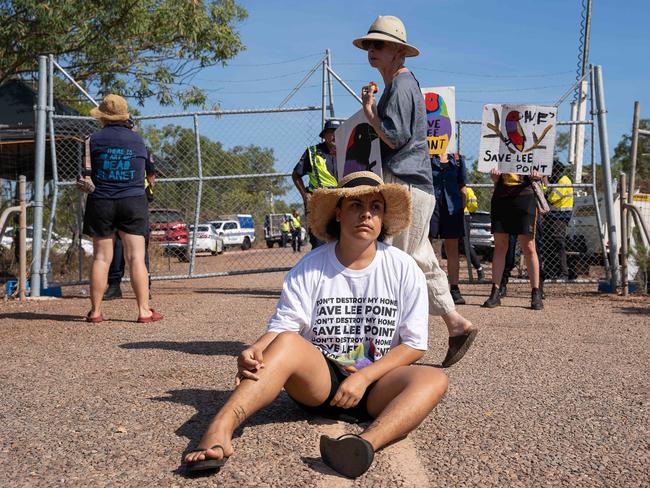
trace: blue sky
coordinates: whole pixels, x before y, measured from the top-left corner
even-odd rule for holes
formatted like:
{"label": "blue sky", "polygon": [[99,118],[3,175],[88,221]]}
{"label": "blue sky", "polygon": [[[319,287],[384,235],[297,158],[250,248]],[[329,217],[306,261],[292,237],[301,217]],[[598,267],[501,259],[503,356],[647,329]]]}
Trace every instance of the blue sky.
{"label": "blue sky", "polygon": [[[424,86],[455,85],[457,118],[480,119],[482,104],[491,102],[554,103],[575,81],[581,8],[580,0],[560,0],[505,2],[473,0],[411,0],[404,2],[294,1],[238,0],[249,11],[249,17],[239,28],[246,50],[226,66],[206,69],[195,77],[194,82],[209,91],[209,100],[226,109],[276,106],[318,60],[327,47],[331,50],[334,70],[357,91],[370,80],[381,81],[378,73],[367,65],[365,53],[352,46],[351,40],[364,34],[376,15],[398,15],[407,27],[408,40],[421,50],[421,55],[406,62]],[[650,66],[647,62],[650,37],[647,24],[649,7],[641,0],[613,2],[594,1],[591,30],[590,63],[603,65],[611,153],[622,134],[630,132],[634,99],[641,102],[642,116],[650,117],[650,97],[648,93]],[[320,73],[316,73],[289,105],[320,105]],[[336,83],[334,97],[337,117],[347,117],[360,108],[358,104]],[[144,106],[143,114],[173,111],[150,103]],[[568,105],[567,101],[560,107],[560,119],[568,119]],[[224,135],[226,146],[239,142]],[[302,149],[296,148],[297,158]]]}

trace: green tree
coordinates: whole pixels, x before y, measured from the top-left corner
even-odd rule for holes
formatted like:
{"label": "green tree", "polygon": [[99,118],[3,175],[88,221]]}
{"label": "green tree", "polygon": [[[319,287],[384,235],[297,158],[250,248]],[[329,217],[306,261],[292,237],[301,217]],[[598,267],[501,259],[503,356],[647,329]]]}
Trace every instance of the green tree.
{"label": "green tree", "polygon": [[[638,141],[638,152],[636,168],[636,186],[641,187],[642,191],[650,192],[650,138],[646,136],[640,135]],[[612,176],[618,178],[618,174],[622,171],[629,175],[631,170],[631,148],[632,138],[631,134],[625,134],[618,143],[615,148],[613,157],[611,158],[612,170]],[[641,119],[639,125],[641,129],[650,130],[650,119]]]}
{"label": "green tree", "polygon": [[[222,144],[205,136],[200,136],[201,158],[204,177],[218,177],[218,179],[206,180],[203,184],[200,220],[213,220],[225,215],[241,213],[252,214],[257,223],[261,223],[265,214],[270,213],[271,203],[269,196],[282,197],[290,188],[285,177],[275,177],[275,157],[272,149],[253,145],[245,146],[236,146],[229,150],[224,149]],[[198,170],[194,130],[175,125],[169,125],[162,128],[148,127],[142,130],[142,134],[156,157],[158,169],[163,177],[170,178],[190,177],[196,175]],[[155,206],[159,208],[178,208],[184,211],[186,218],[194,216],[197,182],[161,182],[155,189]]]}
{"label": "green tree", "polygon": [[188,82],[195,73],[206,67],[225,63],[245,48],[235,27],[247,17],[247,11],[232,0],[101,0],[93,2],[78,0],[10,0],[0,2],[0,84],[11,77],[25,77],[36,70],[38,54],[51,54],[78,80],[102,93],[113,92],[134,98],[140,103],[153,96],[164,106],[179,101],[184,106],[206,104],[206,95],[199,88]]}

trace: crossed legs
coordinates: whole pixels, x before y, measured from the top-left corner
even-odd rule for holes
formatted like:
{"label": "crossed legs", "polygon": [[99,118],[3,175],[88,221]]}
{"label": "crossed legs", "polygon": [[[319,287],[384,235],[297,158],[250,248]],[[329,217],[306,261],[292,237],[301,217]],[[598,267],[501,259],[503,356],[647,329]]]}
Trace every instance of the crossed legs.
{"label": "crossed legs", "polygon": [[[330,375],[326,361],[318,349],[296,333],[286,332],[278,335],[263,352],[265,367],[257,371],[258,380],[243,379],[226,403],[214,417],[200,440],[198,447],[207,449],[217,444],[224,448],[190,453],[184,459],[189,463],[210,459],[218,459],[232,455],[234,451],[231,442],[233,431],[251,415],[272,402],[284,387],[291,397],[305,405],[314,406],[322,404],[329,395],[331,384]],[[446,375],[435,369],[422,366],[399,367],[387,374],[378,381],[368,397],[368,411],[376,419],[366,431],[361,434],[376,450],[408,433],[421,423],[444,395],[447,385]]]}

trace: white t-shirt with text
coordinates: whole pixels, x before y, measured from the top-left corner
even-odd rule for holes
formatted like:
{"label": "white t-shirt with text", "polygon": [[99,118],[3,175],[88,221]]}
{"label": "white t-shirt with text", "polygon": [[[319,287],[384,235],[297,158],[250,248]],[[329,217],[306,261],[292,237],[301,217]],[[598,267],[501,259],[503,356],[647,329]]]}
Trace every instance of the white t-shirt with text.
{"label": "white t-shirt with text", "polygon": [[405,344],[415,349],[426,350],[428,346],[428,298],[424,275],[412,258],[397,248],[377,242],[377,252],[372,262],[363,270],[352,270],[345,267],[339,262],[335,254],[336,241],[322,246],[306,255],[285,277],[282,293],[275,313],[268,323],[268,331],[273,332],[295,331],[319,348],[326,356],[336,362],[342,370],[347,366],[353,366],[358,370],[379,359],[392,348],[400,344]]}

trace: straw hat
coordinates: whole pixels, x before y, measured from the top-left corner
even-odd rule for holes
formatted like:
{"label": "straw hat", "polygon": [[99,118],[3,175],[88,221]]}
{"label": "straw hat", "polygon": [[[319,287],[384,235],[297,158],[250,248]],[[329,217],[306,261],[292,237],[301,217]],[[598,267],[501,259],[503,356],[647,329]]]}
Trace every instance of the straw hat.
{"label": "straw hat", "polygon": [[91,116],[97,119],[114,122],[119,121],[124,121],[129,120],[128,105],[125,99],[118,95],[110,94],[105,96],[99,107],[93,108],[90,112]]}
{"label": "straw hat", "polygon": [[353,45],[361,49],[365,50],[363,46],[363,41],[367,40],[382,41],[389,42],[402,45],[406,47],[405,57],[411,57],[418,56],[420,53],[416,47],[407,43],[406,30],[403,23],[398,17],[392,16],[378,16],[370,27],[366,36],[353,40]]}
{"label": "straw hat", "polygon": [[310,228],[313,234],[321,240],[330,241],[336,239],[336,236],[330,235],[327,230],[328,223],[335,217],[337,204],[340,199],[375,193],[379,193],[383,196],[385,203],[383,222],[384,233],[387,237],[399,234],[411,224],[411,195],[406,186],[399,184],[384,184],[383,180],[373,172],[362,171],[348,174],[338,182],[338,188],[318,188],[313,194],[309,204],[310,214]]}

